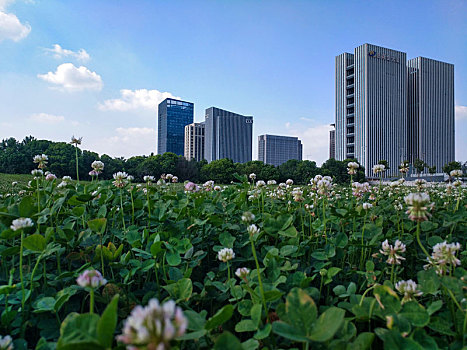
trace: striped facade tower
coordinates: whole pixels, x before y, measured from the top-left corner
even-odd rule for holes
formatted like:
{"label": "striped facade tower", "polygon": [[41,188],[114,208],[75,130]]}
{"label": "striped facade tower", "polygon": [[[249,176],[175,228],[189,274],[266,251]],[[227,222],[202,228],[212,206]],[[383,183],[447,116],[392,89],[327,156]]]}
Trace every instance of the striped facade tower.
{"label": "striped facade tower", "polygon": [[418,57],[408,61],[408,141],[409,161],[413,163],[414,159],[422,159],[429,167],[436,166],[436,173],[441,173],[444,165],[455,160],[455,128],[454,95],[454,65],[422,57]]}
{"label": "striped facade tower", "polygon": [[205,159],[209,162],[220,159],[227,158],[237,163],[245,163],[252,160],[252,148],[253,120],[253,116],[245,116],[214,107],[206,109],[205,116]]}
{"label": "striped facade tower", "polygon": [[384,175],[388,177],[398,175],[398,166],[402,160],[407,159],[407,78],[406,53],[368,44],[364,44],[354,49],[354,54],[344,53],[336,57],[336,155],[336,160],[343,160],[349,158],[356,158],[365,168],[366,176],[372,177],[372,167],[381,160],[388,160],[389,168]]}

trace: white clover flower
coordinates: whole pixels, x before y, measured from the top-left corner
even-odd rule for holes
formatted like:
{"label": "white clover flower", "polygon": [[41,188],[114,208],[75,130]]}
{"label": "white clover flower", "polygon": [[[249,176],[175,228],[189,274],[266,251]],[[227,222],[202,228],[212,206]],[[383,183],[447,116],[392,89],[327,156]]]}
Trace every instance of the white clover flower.
{"label": "white clover flower", "polygon": [[402,304],[403,304],[408,301],[415,300],[416,295],[417,296],[421,296],[423,294],[419,289],[418,291],[418,286],[412,279],[405,281],[403,280],[396,283],[395,287],[399,292],[400,293],[404,295],[402,302]]}
{"label": "white clover flower", "polygon": [[276,180],[268,180],[267,183],[267,185],[276,185],[277,184]]}
{"label": "white clover flower", "polygon": [[99,174],[103,171],[104,167],[104,163],[102,161],[96,160],[91,163],[91,168],[92,166],[93,170]]}
{"label": "white clover flower", "polygon": [[362,206],[364,210],[367,210],[373,207],[374,206],[370,203],[366,203],[365,201]]}
{"label": "white clover flower", "polygon": [[76,145],[76,146],[81,144],[82,142],[82,137],[77,137],[79,138],[74,137],[74,134],[71,139],[70,143]]}
{"label": "white clover flower", "polygon": [[255,215],[250,212],[244,212],[242,216],[242,218],[241,216],[243,222],[247,223],[251,222],[255,220]]}
{"label": "white clover flower", "polygon": [[437,244],[433,247],[433,251],[431,257],[427,258],[428,264],[424,266],[425,270],[433,266],[438,274],[443,275],[447,273],[450,269],[452,267],[461,265],[461,262],[456,256],[457,251],[460,251],[461,247],[460,243],[447,243],[446,241]]}
{"label": "white clover flower", "polygon": [[0,350],[12,350],[14,349],[12,337],[8,335],[4,336],[0,336]]}
{"label": "white clover flower", "polygon": [[188,325],[188,321],[184,315],[182,309],[176,305],[174,301],[170,300],[161,305],[157,299],[151,299],[146,307],[136,306],[132,311],[129,317],[125,320],[121,335],[117,336],[117,340],[126,344],[128,349],[142,349],[161,350],[170,349],[170,344],[171,340],[184,334]]}
{"label": "white clover flower", "polygon": [[451,184],[455,187],[460,187],[462,186],[462,182],[461,180],[457,180],[455,181]]}
{"label": "white clover flower", "polygon": [[29,218],[20,218],[12,221],[12,225],[9,227],[14,231],[15,231],[29,227],[31,227],[34,225],[33,221]]}
{"label": "white clover flower", "polygon": [[294,181],[292,179],[288,179],[286,182],[286,185],[290,186],[293,185]]}
{"label": "white clover flower", "polygon": [[428,213],[430,198],[427,193],[411,193],[404,198],[405,203],[409,206],[407,212],[406,212],[409,216],[410,220],[419,222],[428,220],[428,216],[430,216],[429,211]]}
{"label": "white clover flower", "polygon": [[62,180],[66,182],[68,181],[72,181],[72,178],[69,176],[64,176],[63,175]]}
{"label": "white clover flower", "polygon": [[256,184],[256,187],[262,187],[266,186],[266,183],[262,180],[258,180]]}
{"label": "white clover flower", "polygon": [[84,287],[88,287],[93,288],[93,289],[98,288],[106,284],[107,280],[103,278],[102,274],[99,271],[95,270],[87,270],[80,274],[76,281],[78,285],[79,285],[84,288]]}
{"label": "white clover flower", "polygon": [[116,187],[120,188],[124,187],[126,183],[126,179],[127,179],[129,175],[125,172],[118,172],[113,174],[114,181],[112,182]]}
{"label": "white clover flower", "polygon": [[406,246],[401,241],[397,240],[393,246],[389,244],[387,238],[382,244],[382,249],[380,249],[380,253],[384,255],[388,256],[387,263],[393,265],[402,263],[401,262],[401,260],[405,260],[405,258],[401,255],[400,254],[406,251]]}
{"label": "white clover flower", "polygon": [[256,178],[256,174],[255,173],[251,173],[249,176],[249,177],[251,180],[255,180]]}
{"label": "white clover flower", "polygon": [[147,175],[143,177],[143,180],[146,182],[152,182],[156,179],[155,178],[154,176]]}
{"label": "white clover flower", "polygon": [[174,176],[173,174],[167,174],[165,177],[165,179],[170,181]]}
{"label": "white clover flower", "polygon": [[35,155],[33,158],[33,162],[38,164],[38,168],[41,169],[46,167],[48,159],[48,156],[44,154],[40,154],[42,155]]}
{"label": "white clover flower", "polygon": [[455,169],[457,170],[453,170],[450,172],[450,176],[453,177],[459,177],[463,176],[463,174],[462,170],[461,170]]}
{"label": "white clover flower", "polygon": [[221,187],[217,185],[215,187],[214,185],[214,190],[217,191],[221,191]]}
{"label": "white clover flower", "polygon": [[221,261],[226,262],[233,259],[235,256],[235,254],[233,250],[229,248],[222,248],[218,253],[218,259]]}
{"label": "white clover flower", "polygon": [[11,183],[12,188],[13,187],[14,187],[18,185],[18,182],[14,181]]}
{"label": "white clover flower", "polygon": [[178,181],[178,177],[177,176],[173,176],[172,179],[172,183],[177,183]]}
{"label": "white clover flower", "polygon": [[67,182],[63,181],[61,181],[57,186],[58,189],[61,189],[67,186]]}
{"label": "white clover flower", "polygon": [[260,229],[254,224],[252,224],[247,227],[247,232],[248,232],[250,236],[252,236],[260,232]]}
{"label": "white clover flower", "polygon": [[44,174],[42,170],[40,169],[35,169],[31,171],[31,174],[36,177],[41,176]]}
{"label": "white clover flower", "polygon": [[353,175],[357,173],[357,169],[359,168],[359,164],[356,162],[349,162],[347,165],[348,174],[351,175]]}
{"label": "white clover flower", "polygon": [[375,165],[374,165],[372,169],[374,174],[378,174],[384,172],[385,170],[385,166],[382,164],[377,164]]}
{"label": "white clover flower", "polygon": [[244,267],[240,268],[238,268],[235,273],[236,276],[240,278],[245,280],[248,275],[250,272],[250,270],[248,268]]}

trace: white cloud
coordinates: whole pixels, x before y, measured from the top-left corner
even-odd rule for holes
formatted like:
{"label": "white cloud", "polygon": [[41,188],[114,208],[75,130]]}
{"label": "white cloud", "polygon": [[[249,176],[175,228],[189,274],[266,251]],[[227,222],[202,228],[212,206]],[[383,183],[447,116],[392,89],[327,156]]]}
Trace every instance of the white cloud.
{"label": "white cloud", "polygon": [[328,124],[323,124],[310,127],[306,127],[303,125],[292,125],[289,123],[285,124],[288,134],[298,137],[302,142],[303,148],[303,160],[309,160],[316,161],[317,165],[320,165],[328,159],[329,159],[329,132],[333,128]]}
{"label": "white cloud", "polygon": [[104,153],[113,156],[122,157],[128,157],[145,154],[148,155],[152,152],[156,153],[156,131],[154,128],[142,127],[130,127],[126,128],[120,127],[115,129],[115,135],[110,137],[103,138],[95,145],[93,149],[99,150],[99,153]]}
{"label": "white cloud", "polygon": [[98,105],[98,108],[103,111],[125,111],[141,109],[156,110],[160,102],[167,98],[173,98],[180,99],[168,92],[161,92],[157,90],[152,90],[142,89],[136,90],[122,89],[120,92],[121,97],[117,99],[112,99],[106,100]]}
{"label": "white cloud", "polygon": [[17,16],[12,13],[8,13],[4,12],[4,10],[9,1],[0,1],[0,42],[7,39],[15,41],[18,41],[24,38],[30,33],[31,29],[30,25],[27,23],[25,24],[21,23]]}
{"label": "white cloud", "polygon": [[83,49],[79,49],[78,51],[74,51],[62,48],[59,44],[54,44],[52,49],[49,48],[43,49],[47,52],[51,53],[55,59],[69,58],[68,57],[76,59],[80,61],[85,62],[89,60],[90,56],[87,52],[87,51]]}
{"label": "white cloud", "polygon": [[66,119],[62,116],[44,113],[35,113],[37,114],[33,114],[30,116],[30,120],[41,123],[54,124],[59,123],[64,121]]}
{"label": "white cloud", "polygon": [[65,63],[58,66],[55,72],[49,72],[46,74],[39,74],[37,77],[52,84],[57,85],[59,89],[70,91],[77,91],[89,89],[90,90],[101,90],[103,85],[101,76],[85,67],[84,66],[76,67],[71,63]]}
{"label": "white cloud", "polygon": [[455,117],[456,121],[467,121],[467,106],[462,106],[458,105],[456,106],[455,107]]}

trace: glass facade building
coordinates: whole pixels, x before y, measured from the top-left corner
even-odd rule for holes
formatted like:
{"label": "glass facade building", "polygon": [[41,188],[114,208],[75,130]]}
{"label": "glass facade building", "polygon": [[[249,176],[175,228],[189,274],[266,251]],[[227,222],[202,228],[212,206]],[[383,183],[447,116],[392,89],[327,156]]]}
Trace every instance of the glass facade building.
{"label": "glass facade building", "polygon": [[436,166],[438,173],[446,163],[454,160],[455,150],[454,81],[454,65],[422,57],[406,60],[407,53],[369,44],[364,44],[354,49],[354,53],[344,53],[336,57],[336,131],[335,135],[336,145],[336,159],[356,158],[365,168],[366,176],[372,176],[372,167],[381,160],[388,161],[390,169],[384,173],[388,177],[399,175],[398,166],[404,159],[413,162],[417,158],[426,162],[430,166]]}
{"label": "glass facade building", "polygon": [[159,104],[158,111],[158,146],[157,153],[162,154],[167,152],[171,152],[183,156],[184,152],[185,126],[192,123],[194,118],[194,103],[168,98]]}
{"label": "glass facade building", "polygon": [[253,116],[245,116],[214,107],[206,109],[205,120],[205,157],[208,162],[219,159],[227,158],[237,163],[244,163],[252,160],[252,140]]}
{"label": "glass facade building", "polygon": [[266,164],[278,166],[286,162],[291,159],[302,160],[302,142],[296,137],[269,135],[265,134],[258,137],[258,159]]}

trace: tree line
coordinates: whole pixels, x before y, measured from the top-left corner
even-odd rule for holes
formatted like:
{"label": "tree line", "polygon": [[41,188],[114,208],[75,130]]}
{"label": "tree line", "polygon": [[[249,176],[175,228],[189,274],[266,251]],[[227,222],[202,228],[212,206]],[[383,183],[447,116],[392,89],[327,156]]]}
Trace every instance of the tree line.
{"label": "tree line", "polygon": [[[171,173],[177,176],[181,182],[188,180],[196,182],[204,182],[212,179],[217,183],[227,184],[237,180],[236,175],[248,175],[255,172],[257,180],[275,180],[282,183],[291,178],[297,184],[306,184],[317,174],[333,176],[335,182],[344,183],[350,181],[350,177],[347,173],[347,163],[352,160],[338,161],[334,159],[329,159],[319,168],[314,161],[304,160],[290,160],[277,167],[258,161],[252,161],[245,163],[235,163],[229,159],[221,159],[208,163],[204,160],[200,161],[188,160],[173,153],[166,153],[161,155],[135,156],[127,159],[120,157],[111,157],[105,154],[100,156],[95,152],[78,149],[79,179],[91,179],[89,173],[92,161],[99,160],[105,164],[103,172],[99,177],[103,179],[111,179],[113,174],[119,171],[125,171],[135,177],[135,181],[142,181],[143,176],[148,175],[159,177],[163,174]],[[46,154],[48,158],[47,170],[59,177],[66,176],[76,177],[75,147],[69,143],[39,140],[29,135],[21,141],[11,138],[5,139],[0,142],[0,173],[23,174],[29,173],[36,167],[32,160],[36,154]],[[353,176],[354,181],[365,181],[364,169],[360,167],[357,174]]]}

